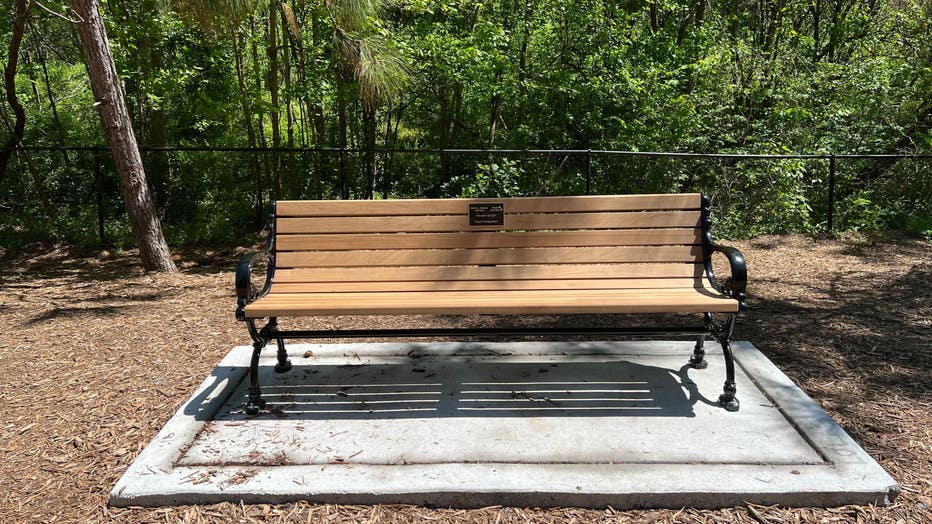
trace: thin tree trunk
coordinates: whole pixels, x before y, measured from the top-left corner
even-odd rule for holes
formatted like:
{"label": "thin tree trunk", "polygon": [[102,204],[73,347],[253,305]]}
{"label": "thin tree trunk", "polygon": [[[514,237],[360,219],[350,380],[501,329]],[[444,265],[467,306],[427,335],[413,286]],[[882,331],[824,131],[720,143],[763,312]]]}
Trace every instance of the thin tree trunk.
{"label": "thin tree trunk", "polygon": [[385,132],[383,142],[383,147],[388,150],[386,158],[383,159],[383,199],[388,199],[391,188],[391,182],[392,166],[394,159],[393,146],[391,141],[392,121],[392,112],[393,108],[390,101],[384,116],[385,126]]}
{"label": "thin tree trunk", "polygon": [[[313,128],[315,131],[315,145],[319,145],[325,143],[326,124],[323,112],[323,108],[319,98],[316,97],[311,109],[311,117]],[[316,3],[311,7],[312,21],[312,38],[314,50],[319,49],[321,36],[319,17],[319,9]],[[302,82],[306,82],[306,73],[302,72]],[[303,91],[306,97],[309,91],[305,85]],[[302,66],[302,69],[306,71],[306,67]]]}
{"label": "thin tree trunk", "polygon": [[649,3],[649,15],[650,29],[652,33],[656,33],[659,29],[660,25],[659,21],[658,6],[658,2],[654,0]]}
{"label": "thin tree trunk", "polygon": [[376,155],[374,151],[376,145],[376,141],[378,110],[375,108],[369,108],[364,105],[363,109],[364,127],[363,131],[366,148],[366,171],[364,185],[364,199],[372,199],[374,196],[374,191],[377,167],[376,164]]}
{"label": "thin tree trunk", "polygon": [[448,91],[446,82],[442,81],[441,85],[439,86],[438,93],[439,102],[440,106],[438,116],[438,128],[440,155],[440,169],[441,179],[445,181],[450,180],[449,167],[449,163],[447,154],[443,152],[449,147],[449,138],[450,122],[451,118],[447,92]]}
{"label": "thin tree trunk", "polygon": [[[33,74],[33,68],[27,66],[25,73],[28,79],[33,92],[33,98],[37,112],[41,112],[42,108],[41,95],[39,91],[38,82]],[[32,57],[28,47],[23,50],[23,63],[27,65],[33,63]]]}
{"label": "thin tree trunk", "polygon": [[273,199],[278,200],[281,196],[280,153],[277,149],[281,147],[280,113],[279,108],[278,51],[278,22],[276,14],[278,9],[276,0],[271,0],[269,7],[267,56],[269,61],[268,87],[270,92],[270,113],[272,132],[272,165]]}
{"label": "thin tree trunk", "polygon": [[525,0],[523,18],[524,18],[519,56],[518,71],[518,87],[520,95],[517,115],[516,120],[516,125],[522,125],[526,117],[527,95],[527,56],[530,34],[530,24],[532,16],[532,4],[531,0]]}
{"label": "thin tree trunk", "polygon": [[[58,144],[63,147],[66,145],[65,131],[60,119],[55,98],[52,91],[47,65],[47,56],[45,50],[37,47],[37,52],[42,70],[46,91],[58,136]],[[70,168],[70,161],[67,150],[61,150],[63,161],[66,168]],[[30,21],[30,26],[34,34],[38,35],[38,32]]]}
{"label": "thin tree trunk", "polygon": [[[143,142],[145,146],[163,147],[167,146],[167,118],[165,111],[147,99],[143,82],[135,82],[138,93],[138,115],[137,126],[143,136]],[[168,151],[150,150],[144,156],[144,164],[155,204],[163,208],[168,200],[168,186],[171,176],[171,167]],[[146,31],[141,34],[138,40],[139,55],[148,58],[140,63],[141,71],[140,78],[151,77],[153,72],[158,72],[162,67],[163,62],[161,53],[154,45],[159,36],[155,32]],[[156,0],[145,0],[140,3],[142,13],[157,13],[159,8]],[[148,115],[148,123],[143,119]]]}
{"label": "thin tree trunk", "polygon": [[[255,17],[250,19],[251,39],[251,54],[253,70],[254,83],[257,93],[261,92],[262,86],[258,48]],[[262,154],[263,177],[263,181],[258,190],[263,193],[270,187],[271,171],[268,154]],[[264,111],[261,104],[257,106],[258,134],[259,145],[264,149],[267,145],[264,126]]]}
{"label": "thin tree trunk", "polygon": [[[344,150],[347,146],[347,132],[345,80],[341,71],[338,70],[336,75],[336,94],[338,109],[338,119],[339,147]],[[341,150],[340,176],[341,178],[341,199],[349,199],[349,183],[344,161],[345,155]],[[337,65],[338,69],[341,67]]]}
{"label": "thin tree trunk", "polygon": [[[244,120],[246,127],[248,144],[250,148],[254,149],[258,147],[254,126],[250,100],[245,78],[244,59],[239,35],[235,29],[230,32],[234,55],[235,66]],[[261,170],[257,153],[252,153],[249,160],[256,191],[256,205],[257,223],[261,223],[264,217],[263,201],[261,177]]]}
{"label": "thin tree trunk", "polygon": [[[324,118],[322,105],[319,97],[315,96],[313,104],[308,96],[309,90],[307,86],[306,52],[302,48],[301,73],[302,90],[309,113],[308,117],[311,123],[312,135],[312,145],[317,146],[323,145],[326,141],[326,123]],[[313,48],[316,53],[319,48],[321,35],[319,18],[320,10],[317,3],[313,3],[310,9]],[[321,154],[314,154],[315,177],[315,198],[321,198],[322,177],[324,166],[324,161]]]}
{"label": "thin tree trunk", "polygon": [[[289,31],[284,13],[282,13],[281,21],[282,27],[283,61],[282,60],[284,84],[284,93],[286,100],[286,134],[287,144],[289,148],[295,148],[294,131],[294,123],[295,117],[294,112],[293,99],[291,57],[293,44],[292,40],[289,36]],[[296,198],[299,193],[299,182],[296,170],[294,152],[290,152],[288,156],[288,174],[289,198]]]}
{"label": "thin tree trunk", "polygon": [[813,38],[813,61],[818,61],[821,54],[821,37],[820,26],[822,11],[821,0],[814,0],[810,10],[813,22],[813,32],[812,30]]}
{"label": "thin tree trunk", "polygon": [[72,7],[80,19],[78,31],[87,60],[87,67],[92,89],[116,169],[120,176],[126,209],[135,238],[138,245],[143,266],[148,270],[172,272],[176,270],[151,198],[136,140],[126,106],[104,26],[96,0],[71,0]]}
{"label": "thin tree trunk", "polygon": [[8,60],[5,66],[4,71],[6,98],[15,115],[15,119],[11,135],[0,152],[0,181],[5,177],[8,163],[16,146],[20,143],[24,135],[26,117],[24,108],[17,98],[15,88],[15,78],[20,46],[24,32],[27,13],[27,0],[16,0],[16,13],[10,45],[8,51]]}
{"label": "thin tree trunk", "polygon": [[[494,148],[495,138],[496,140],[497,124],[499,119],[502,99],[500,93],[495,93],[492,97],[490,104],[489,129],[489,136],[487,148],[491,149]],[[500,86],[503,78],[503,71],[497,71],[494,84],[496,86]]]}

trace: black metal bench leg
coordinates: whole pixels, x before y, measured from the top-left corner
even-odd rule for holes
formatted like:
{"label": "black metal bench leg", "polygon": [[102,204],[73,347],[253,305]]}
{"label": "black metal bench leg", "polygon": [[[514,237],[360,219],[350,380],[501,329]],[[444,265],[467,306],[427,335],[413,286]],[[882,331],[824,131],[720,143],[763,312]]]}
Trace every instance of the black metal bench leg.
{"label": "black metal bench leg", "polygon": [[277,346],[277,362],[274,368],[275,372],[282,373],[289,371],[293,366],[288,358],[284,343],[284,339],[280,337],[275,337],[278,327],[277,317],[271,317],[267,326],[264,338],[270,339],[275,338]]}
{"label": "black metal bench leg", "polygon": [[696,369],[704,369],[708,367],[708,363],[705,359],[704,343],[706,336],[701,334],[698,338],[692,355],[689,360],[689,366]]}
{"label": "black metal bench leg", "polygon": [[254,342],[252,355],[250,363],[249,376],[248,400],[243,409],[247,415],[256,415],[264,407],[266,403],[261,397],[261,391],[258,378],[259,371],[258,369],[260,353],[266,344],[266,341],[261,339]]}
{"label": "black metal bench leg", "polygon": [[275,372],[280,373],[286,372],[292,369],[292,365],[285,348],[284,340],[281,338],[276,338],[277,346],[277,363],[274,368]]}
{"label": "black metal bench leg", "polygon": [[740,404],[736,396],[735,371],[734,360],[729,338],[724,338],[720,340],[725,358],[726,370],[726,379],[723,389],[723,393],[719,398],[719,404],[723,406],[727,411],[734,412],[739,410]]}
{"label": "black metal bench leg", "polygon": [[727,411],[734,412],[739,411],[740,403],[736,397],[735,368],[733,352],[730,343],[730,339],[733,332],[736,316],[735,314],[731,314],[723,325],[711,321],[711,315],[709,318],[709,323],[713,337],[721,344],[725,360],[726,370],[726,378],[723,389],[723,393],[719,398],[719,404],[724,407]]}

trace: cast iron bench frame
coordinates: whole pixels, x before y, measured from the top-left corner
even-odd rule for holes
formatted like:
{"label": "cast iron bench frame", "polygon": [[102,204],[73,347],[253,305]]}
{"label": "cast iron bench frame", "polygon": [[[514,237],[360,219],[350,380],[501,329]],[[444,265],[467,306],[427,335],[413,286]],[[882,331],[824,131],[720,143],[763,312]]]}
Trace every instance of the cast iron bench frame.
{"label": "cast iron bench frame", "polygon": [[[703,325],[691,327],[654,326],[650,327],[605,327],[464,328],[360,329],[322,330],[280,330],[277,316],[268,317],[267,323],[260,328],[256,323],[257,318],[247,318],[246,306],[268,294],[274,282],[276,265],[276,203],[272,202],[269,222],[263,230],[267,235],[265,250],[244,256],[240,261],[235,274],[235,287],[237,300],[236,319],[245,323],[253,343],[249,372],[248,400],[243,407],[248,415],[256,415],[266,405],[261,396],[258,368],[261,350],[273,339],[277,344],[277,363],[273,369],[280,373],[289,371],[292,366],[285,349],[284,339],[313,339],[350,338],[354,339],[472,337],[509,336],[513,337],[548,336],[630,336],[663,335],[696,336],[697,340],[688,364],[695,369],[707,368],[704,347],[705,338],[710,336],[721,344],[725,361],[727,375],[718,403],[728,411],[739,411],[739,402],[736,395],[734,359],[730,344],[737,316],[746,310],[747,269],[744,256],[737,248],[716,244],[711,232],[711,199],[706,195],[701,195],[700,217],[702,262],[705,277],[717,293],[738,301],[738,312],[726,313],[725,320],[718,320],[709,312],[703,313]],[[268,266],[263,287],[257,290],[252,283],[252,272],[255,261],[260,254],[268,257]],[[729,262],[731,275],[721,281],[717,280],[712,266],[712,255],[717,252],[723,254]]]}

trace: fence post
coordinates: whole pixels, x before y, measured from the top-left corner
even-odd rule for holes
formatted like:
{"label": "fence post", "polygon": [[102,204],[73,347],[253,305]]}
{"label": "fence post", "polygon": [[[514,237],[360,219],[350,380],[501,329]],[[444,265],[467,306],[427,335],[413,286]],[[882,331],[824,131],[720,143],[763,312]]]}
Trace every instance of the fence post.
{"label": "fence post", "polygon": [[346,150],[343,146],[340,149],[340,163],[341,185],[341,198],[345,200],[349,199],[348,183],[347,179],[346,166]]}
{"label": "fence post", "polygon": [[590,195],[591,193],[592,160],[592,150],[587,148],[586,163],[586,182],[585,189],[586,195]]}
{"label": "fence post", "polygon": [[834,213],[835,188],[836,174],[836,158],[834,154],[831,154],[829,158],[829,172],[828,195],[827,231],[830,233],[833,231]]}
{"label": "fence post", "polygon": [[102,185],[100,147],[94,147],[94,176],[96,193],[98,222],[98,233],[100,244],[104,245],[106,240],[105,236],[104,223],[103,198]]}

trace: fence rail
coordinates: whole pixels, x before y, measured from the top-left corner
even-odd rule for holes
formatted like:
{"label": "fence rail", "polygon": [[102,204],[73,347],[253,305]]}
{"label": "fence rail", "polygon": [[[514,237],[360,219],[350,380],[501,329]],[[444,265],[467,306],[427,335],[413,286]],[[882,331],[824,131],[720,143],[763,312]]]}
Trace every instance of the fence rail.
{"label": "fence rail", "polygon": [[[932,159],[932,154],[889,153],[879,154],[808,153],[798,154],[762,154],[673,152],[584,149],[484,149],[450,148],[445,149],[431,148],[382,148],[294,147],[261,148],[210,146],[140,146],[139,151],[192,152],[240,152],[267,153],[271,152],[310,153],[320,152],[325,153],[368,153],[385,154],[389,153],[456,154],[495,154],[518,155],[566,154],[580,155],[584,154],[603,155],[730,159],[745,160],[762,159],[766,160],[807,159],[927,159]],[[27,151],[110,151],[107,146],[34,146],[28,145],[15,148]]]}
{"label": "fence rail", "polygon": [[[184,146],[140,146],[141,153],[238,153],[250,155],[290,154],[293,168],[295,155],[319,155],[318,158],[337,156],[339,197],[349,198],[348,157],[354,155],[370,155],[377,157],[396,155],[432,156],[440,158],[440,164],[453,157],[485,156],[485,163],[491,163],[493,159],[531,157],[575,157],[579,167],[578,174],[584,177],[584,193],[589,194],[595,191],[593,183],[593,160],[605,161],[612,158],[692,160],[710,160],[730,162],[828,161],[824,178],[813,178],[817,184],[824,184],[823,193],[825,200],[824,228],[833,232],[835,225],[836,203],[838,178],[837,173],[839,162],[871,161],[893,163],[903,160],[932,160],[932,154],[843,154],[839,153],[783,154],[704,153],[678,152],[605,150],[601,149],[468,149],[354,148],[317,147],[309,148],[279,147],[273,148]],[[84,152],[93,155],[93,179],[97,211],[97,235],[101,243],[105,242],[104,162],[102,158],[110,153],[106,146],[45,146],[27,145],[16,148],[25,152]],[[261,205],[263,191],[271,191],[269,187],[255,187]],[[386,179],[384,194],[390,193],[392,179]],[[257,175],[255,183],[259,186],[261,182]]]}

